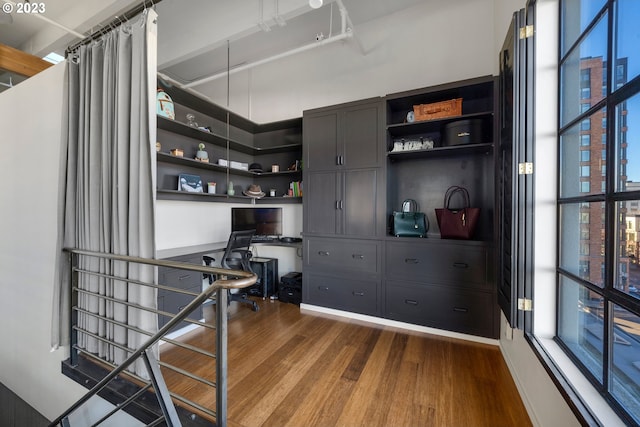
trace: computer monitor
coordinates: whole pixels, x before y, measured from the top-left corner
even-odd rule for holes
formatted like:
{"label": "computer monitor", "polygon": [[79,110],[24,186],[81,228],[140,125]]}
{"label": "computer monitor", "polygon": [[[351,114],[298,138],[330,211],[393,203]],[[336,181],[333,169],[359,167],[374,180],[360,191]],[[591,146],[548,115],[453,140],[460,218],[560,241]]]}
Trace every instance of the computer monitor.
{"label": "computer monitor", "polygon": [[282,208],[264,208],[232,208],[231,217],[232,223],[231,225],[232,231],[256,230],[255,236],[282,236]]}

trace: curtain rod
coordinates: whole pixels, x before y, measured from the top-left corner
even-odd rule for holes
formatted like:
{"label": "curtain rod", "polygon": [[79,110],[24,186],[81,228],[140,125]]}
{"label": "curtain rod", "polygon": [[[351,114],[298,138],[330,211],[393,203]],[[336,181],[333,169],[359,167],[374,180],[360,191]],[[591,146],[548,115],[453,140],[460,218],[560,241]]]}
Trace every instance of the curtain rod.
{"label": "curtain rod", "polygon": [[[65,51],[66,56],[81,46],[89,43],[105,34],[110,30],[118,27],[122,24],[133,18],[148,8],[146,4],[147,0],[142,0],[141,3],[125,12],[121,15],[117,15],[107,24],[100,29],[87,36],[74,44],[67,47]],[[150,0],[150,7],[155,6],[163,0]]]}

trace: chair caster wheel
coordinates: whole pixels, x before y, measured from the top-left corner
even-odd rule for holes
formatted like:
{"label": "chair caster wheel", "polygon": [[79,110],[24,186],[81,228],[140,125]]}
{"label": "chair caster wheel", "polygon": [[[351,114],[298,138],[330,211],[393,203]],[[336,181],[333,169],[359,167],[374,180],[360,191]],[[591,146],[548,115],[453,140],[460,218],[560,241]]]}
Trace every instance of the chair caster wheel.
{"label": "chair caster wheel", "polygon": [[252,309],[254,312],[258,312],[259,310],[259,306],[255,305],[254,305]]}

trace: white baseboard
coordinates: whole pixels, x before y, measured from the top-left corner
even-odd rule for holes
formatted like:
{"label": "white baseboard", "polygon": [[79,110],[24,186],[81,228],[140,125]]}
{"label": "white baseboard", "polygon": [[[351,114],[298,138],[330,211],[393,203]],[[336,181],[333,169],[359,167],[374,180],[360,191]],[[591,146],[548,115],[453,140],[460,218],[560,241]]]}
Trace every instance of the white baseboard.
{"label": "white baseboard", "polygon": [[499,346],[499,340],[459,333],[433,328],[413,324],[392,320],[334,309],[302,303],[299,308],[302,310],[326,314],[339,317],[357,320],[383,326],[387,326],[401,329],[452,338],[497,346]]}

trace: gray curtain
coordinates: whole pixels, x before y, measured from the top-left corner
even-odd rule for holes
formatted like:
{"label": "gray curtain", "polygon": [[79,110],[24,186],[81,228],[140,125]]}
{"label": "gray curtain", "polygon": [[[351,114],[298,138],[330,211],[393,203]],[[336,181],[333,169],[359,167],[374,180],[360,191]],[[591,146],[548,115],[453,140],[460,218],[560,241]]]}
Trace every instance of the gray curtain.
{"label": "gray curtain", "polygon": [[[151,258],[155,258],[155,151],[156,13],[148,9],[137,19],[126,23],[97,40],[78,48],[68,57],[68,136],[64,226],[64,246],[102,252]],[[121,301],[125,301],[152,308],[157,308],[157,295],[153,288],[94,276],[80,275],[79,287]],[[98,297],[79,295],[79,308],[151,332],[157,331],[157,315]],[[146,340],[146,336],[80,312],[77,325],[95,334],[134,349]],[[85,268],[145,282],[154,282],[156,273],[154,267],[84,258]],[[124,351],[89,336],[79,333],[78,346],[111,362],[120,363],[128,356]],[[59,329],[53,333],[55,346],[68,342],[68,282],[63,279],[59,293],[58,316]],[[141,364],[135,371],[144,372]]]}

